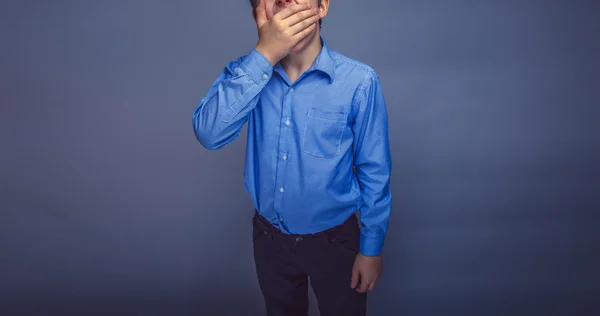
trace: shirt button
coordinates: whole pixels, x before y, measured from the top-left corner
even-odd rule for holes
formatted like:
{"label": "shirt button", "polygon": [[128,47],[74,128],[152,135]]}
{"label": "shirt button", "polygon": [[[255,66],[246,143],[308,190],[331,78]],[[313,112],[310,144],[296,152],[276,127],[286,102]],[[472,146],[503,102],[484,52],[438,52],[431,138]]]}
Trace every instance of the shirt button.
{"label": "shirt button", "polygon": [[279,217],[279,221],[282,222],[283,222],[283,217]]}
{"label": "shirt button", "polygon": [[300,236],[296,238],[297,243],[298,242],[302,241],[302,237]]}
{"label": "shirt button", "polygon": [[294,90],[294,88],[292,86],[290,89],[290,92],[293,92]]}
{"label": "shirt button", "polygon": [[287,160],[287,155],[285,154],[283,154],[282,158],[284,161]]}
{"label": "shirt button", "polygon": [[263,78],[266,79],[268,78],[268,75],[267,74],[263,74]]}
{"label": "shirt button", "polygon": [[280,187],[279,191],[282,192],[284,192],[284,188],[282,187]]}
{"label": "shirt button", "polygon": [[291,122],[288,118],[285,122],[285,124],[289,126],[291,123]]}

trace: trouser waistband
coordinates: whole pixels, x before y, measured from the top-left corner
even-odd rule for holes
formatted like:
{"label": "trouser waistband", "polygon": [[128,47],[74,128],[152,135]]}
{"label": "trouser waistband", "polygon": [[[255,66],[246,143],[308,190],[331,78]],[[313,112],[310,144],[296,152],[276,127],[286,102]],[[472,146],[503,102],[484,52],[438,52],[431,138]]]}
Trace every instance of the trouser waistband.
{"label": "trouser waistband", "polygon": [[316,233],[308,234],[287,234],[283,232],[272,224],[263,216],[255,209],[255,213],[253,221],[258,228],[264,231],[282,235],[285,236],[292,236],[296,237],[300,236],[304,238],[317,237],[325,235],[333,234],[336,232],[343,230],[350,225],[356,225],[358,228],[358,224],[356,214],[352,214],[348,219],[341,224],[325,230]]}

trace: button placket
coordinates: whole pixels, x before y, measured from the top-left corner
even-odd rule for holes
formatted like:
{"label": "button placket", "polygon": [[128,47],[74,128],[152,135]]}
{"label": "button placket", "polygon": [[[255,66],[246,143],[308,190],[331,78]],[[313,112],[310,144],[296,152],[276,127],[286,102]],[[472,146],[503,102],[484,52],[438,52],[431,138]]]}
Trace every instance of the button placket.
{"label": "button placket", "polygon": [[280,194],[277,203],[280,207],[275,206],[279,209],[277,215],[282,227],[284,219],[280,214],[285,211],[281,209],[285,190],[284,186],[285,184],[285,174],[287,174],[285,169],[287,164],[283,163],[288,161],[288,146],[291,144],[287,143],[292,132],[285,127],[289,127],[293,124],[290,117],[292,102],[292,97],[291,93],[295,90],[294,87],[289,87],[287,95],[285,95],[281,109],[281,113],[284,120],[283,123],[286,125],[281,125],[280,131],[279,152],[279,157],[281,158],[282,162],[278,164],[278,170],[277,174],[279,175],[276,180],[280,185],[278,190]]}

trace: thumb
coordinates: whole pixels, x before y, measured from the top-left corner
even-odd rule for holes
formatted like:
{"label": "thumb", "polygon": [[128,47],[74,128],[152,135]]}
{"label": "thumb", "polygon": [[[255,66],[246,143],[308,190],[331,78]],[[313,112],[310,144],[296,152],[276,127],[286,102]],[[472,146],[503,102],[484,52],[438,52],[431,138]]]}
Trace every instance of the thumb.
{"label": "thumb", "polygon": [[355,264],[352,270],[352,274],[350,287],[353,289],[357,287],[359,280],[360,275],[359,270]]}
{"label": "thumb", "polygon": [[266,5],[265,0],[254,0],[256,1],[256,5],[254,6],[254,10],[253,14],[256,21],[258,27],[262,26],[262,25],[268,21],[266,13]]}

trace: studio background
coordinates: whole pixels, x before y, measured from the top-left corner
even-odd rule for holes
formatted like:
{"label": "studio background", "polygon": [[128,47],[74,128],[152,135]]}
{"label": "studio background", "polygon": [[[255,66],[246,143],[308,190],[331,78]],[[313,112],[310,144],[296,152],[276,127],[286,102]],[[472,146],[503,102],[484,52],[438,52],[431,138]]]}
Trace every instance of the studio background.
{"label": "studio background", "polygon": [[[253,208],[242,182],[246,126],[238,139],[219,151],[207,151],[195,140],[191,121],[193,110],[226,64],[253,49],[257,39],[249,4],[244,0],[133,0],[79,1],[3,0],[0,5],[0,315],[264,315],[264,306],[255,275],[250,236]],[[323,35],[332,49],[370,65],[379,73],[388,108],[393,165],[392,183],[393,211],[385,249],[384,273],[376,290],[369,295],[369,315],[588,315],[599,297],[598,249],[599,103],[599,6],[597,1],[450,1],[332,0],[329,14],[323,21]]]}

